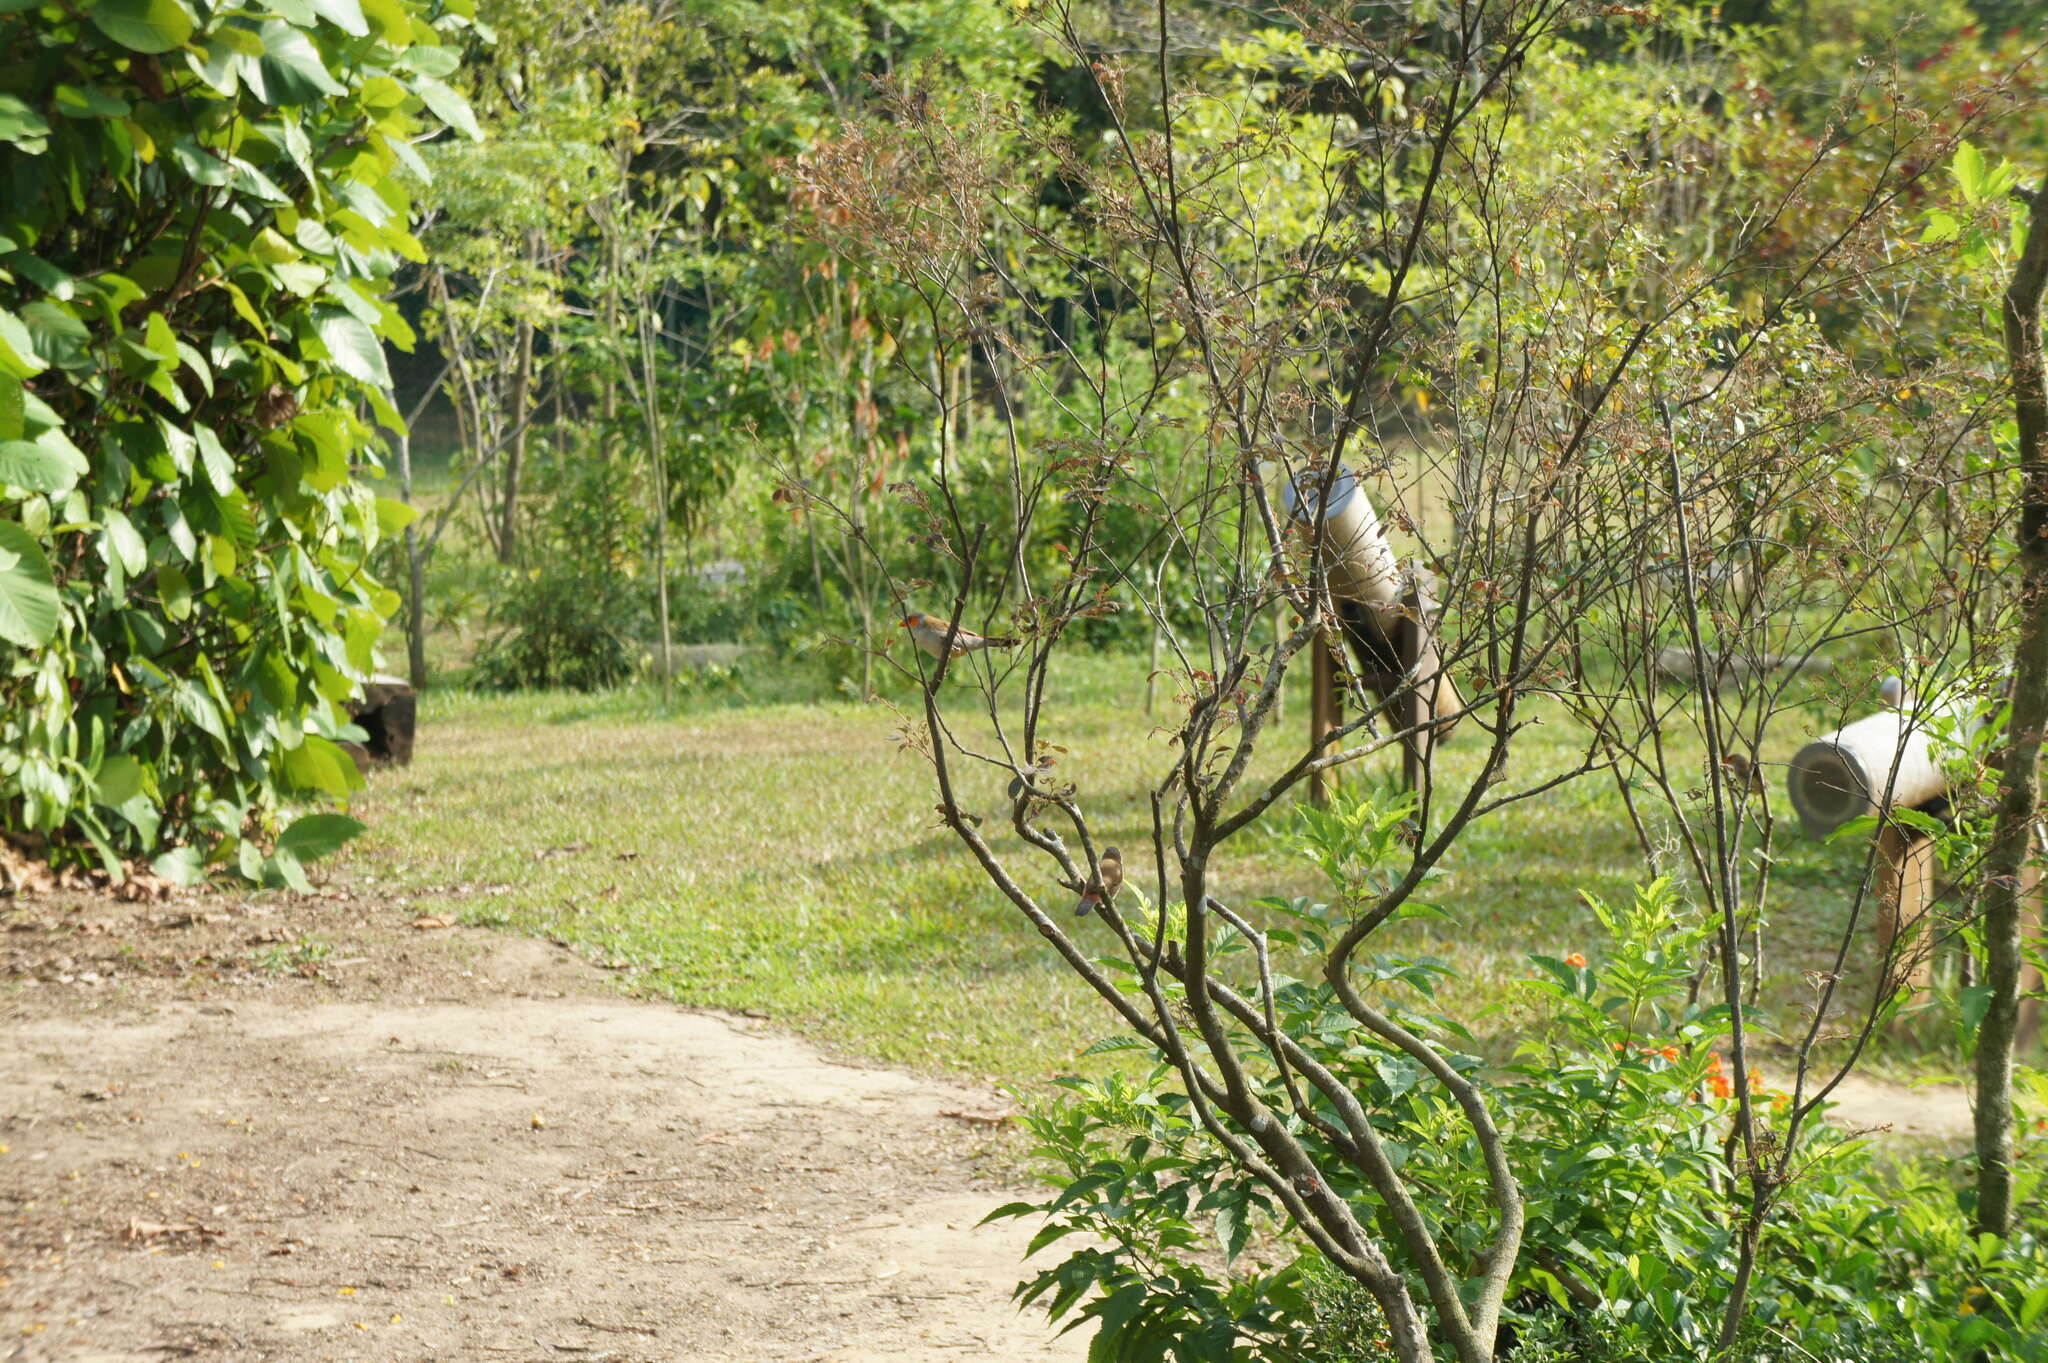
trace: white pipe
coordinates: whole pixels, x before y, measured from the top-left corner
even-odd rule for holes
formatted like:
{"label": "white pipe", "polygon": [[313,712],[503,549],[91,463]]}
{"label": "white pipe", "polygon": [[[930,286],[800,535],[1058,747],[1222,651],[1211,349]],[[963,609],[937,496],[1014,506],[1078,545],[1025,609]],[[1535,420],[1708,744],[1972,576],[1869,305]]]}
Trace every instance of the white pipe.
{"label": "white pipe", "polygon": [[1824,836],[1852,820],[1891,808],[1920,806],[1946,793],[1946,777],[1931,750],[1930,713],[1924,710],[1917,716],[1888,708],[1848,724],[1807,744],[1793,757],[1788,774],[1788,795],[1809,836]]}
{"label": "white pipe", "polygon": [[[1316,537],[1330,597],[1364,605],[1374,628],[1391,641],[1404,613],[1402,572],[1382,525],[1358,478],[1350,470],[1339,470],[1325,491],[1322,470],[1302,470],[1282,484],[1282,504],[1299,529]],[[1408,675],[1429,718],[1461,712],[1465,705],[1437,650],[1434,629],[1434,601],[1428,601],[1417,620],[1418,648]],[[1427,585],[1417,577],[1417,598],[1429,595]],[[1435,731],[1435,742],[1449,736],[1450,725]]]}
{"label": "white pipe", "polygon": [[1340,469],[1324,494],[1322,470],[1304,470],[1283,485],[1282,498],[1287,512],[1303,530],[1318,529],[1326,579],[1331,596],[1381,608],[1399,605],[1400,569],[1375,510],[1352,472]]}

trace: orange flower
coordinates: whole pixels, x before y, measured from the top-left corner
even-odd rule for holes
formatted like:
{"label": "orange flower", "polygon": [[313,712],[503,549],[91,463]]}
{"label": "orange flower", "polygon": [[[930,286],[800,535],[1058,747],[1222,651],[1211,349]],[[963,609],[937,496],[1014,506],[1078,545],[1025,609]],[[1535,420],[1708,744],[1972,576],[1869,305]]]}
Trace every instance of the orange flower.
{"label": "orange flower", "polygon": [[1669,1061],[1676,1061],[1680,1055],[1676,1046],[1666,1046],[1657,1050],[1656,1054]]}
{"label": "orange flower", "polygon": [[1709,1054],[1709,1063],[1707,1079],[1709,1087],[1717,1098],[1727,1099],[1733,1096],[1733,1085],[1723,1071],[1721,1057],[1717,1051]]}
{"label": "orange flower", "polygon": [[1587,959],[1583,954],[1575,952],[1565,958],[1565,964],[1574,968],[1584,968],[1587,964]]}

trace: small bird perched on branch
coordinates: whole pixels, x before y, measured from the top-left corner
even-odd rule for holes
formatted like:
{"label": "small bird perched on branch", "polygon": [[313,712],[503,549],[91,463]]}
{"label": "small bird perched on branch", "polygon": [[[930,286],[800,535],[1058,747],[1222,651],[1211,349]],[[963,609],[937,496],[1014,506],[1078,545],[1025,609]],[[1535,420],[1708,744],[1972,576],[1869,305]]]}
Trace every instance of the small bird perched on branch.
{"label": "small bird perched on branch", "polygon": [[[912,613],[900,621],[901,627],[907,628],[917,646],[935,659],[942,656],[951,624],[946,620],[923,613]],[[963,627],[952,637],[951,656],[955,657],[992,647],[1014,647],[1020,642],[1017,638],[985,637]]]}
{"label": "small bird perched on branch", "polygon": [[1732,785],[1751,794],[1763,795],[1767,789],[1762,770],[1741,752],[1729,752],[1722,757],[1721,764],[1728,774]]}
{"label": "small bird perched on branch", "polygon": [[1107,904],[1114,899],[1123,882],[1123,867],[1119,850],[1112,846],[1103,848],[1098,864],[1098,877],[1082,895],[1077,905],[1076,916],[1085,916],[1092,910]]}

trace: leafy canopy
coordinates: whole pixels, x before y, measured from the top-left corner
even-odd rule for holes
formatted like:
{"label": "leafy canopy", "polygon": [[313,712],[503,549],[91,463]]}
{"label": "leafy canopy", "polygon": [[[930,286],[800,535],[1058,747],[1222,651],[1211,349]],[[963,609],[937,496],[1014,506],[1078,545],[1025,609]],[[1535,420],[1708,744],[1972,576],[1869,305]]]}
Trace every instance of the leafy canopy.
{"label": "leafy canopy", "polygon": [[[296,882],[300,858],[332,848],[340,823],[301,825],[268,859],[245,841],[292,798],[345,796],[360,778],[336,740],[395,598],[363,573],[369,551],[411,514],[364,483],[378,472],[370,414],[395,429],[382,341],[410,347],[409,327],[380,294],[400,260],[422,260],[399,168],[423,169],[409,140],[429,118],[472,132],[467,105],[448,83],[472,0],[298,0],[202,6],[185,0],[5,1],[0,12],[0,371],[0,824],[94,850],[112,874],[122,858],[185,843],[255,873]],[[158,861],[167,874],[195,874],[202,858],[191,850]]]}

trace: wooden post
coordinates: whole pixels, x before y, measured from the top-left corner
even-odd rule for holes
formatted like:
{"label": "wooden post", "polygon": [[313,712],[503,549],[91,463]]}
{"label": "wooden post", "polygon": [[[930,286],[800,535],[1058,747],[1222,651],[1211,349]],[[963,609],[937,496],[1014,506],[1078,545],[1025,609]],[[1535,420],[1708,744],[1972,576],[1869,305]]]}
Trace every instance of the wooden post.
{"label": "wooden post", "polygon": [[[1272,619],[1274,634],[1274,641],[1276,648],[1287,636],[1287,614],[1282,599],[1275,599],[1272,609]],[[1286,688],[1283,684],[1276,695],[1272,716],[1273,721],[1278,722],[1284,721],[1286,704]]]}
{"label": "wooden post", "polygon": [[[1419,792],[1429,757],[1430,735],[1425,732],[1414,734],[1404,742],[1402,766],[1403,788],[1410,792]],[[1414,726],[1422,722],[1427,712],[1422,699],[1419,683],[1412,683],[1402,690],[1400,723],[1405,727]]]}
{"label": "wooden post", "polygon": [[1877,834],[1877,861],[1874,888],[1876,900],[1878,945],[1895,982],[1909,986],[1915,994],[1925,989],[1929,981],[1931,946],[1925,939],[1922,923],[1933,899],[1936,862],[1933,840],[1922,833],[1887,820]]}
{"label": "wooden post", "polygon": [[[1330,735],[1341,723],[1341,705],[1336,683],[1336,661],[1334,643],[1329,635],[1323,633],[1312,644],[1312,691],[1310,709],[1310,740],[1312,749],[1318,757],[1325,755]],[[1310,801],[1317,806],[1326,805],[1337,780],[1336,771],[1319,769],[1310,773]]]}

